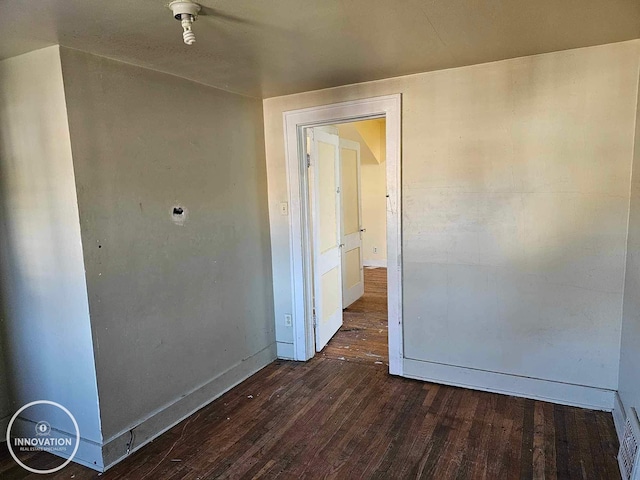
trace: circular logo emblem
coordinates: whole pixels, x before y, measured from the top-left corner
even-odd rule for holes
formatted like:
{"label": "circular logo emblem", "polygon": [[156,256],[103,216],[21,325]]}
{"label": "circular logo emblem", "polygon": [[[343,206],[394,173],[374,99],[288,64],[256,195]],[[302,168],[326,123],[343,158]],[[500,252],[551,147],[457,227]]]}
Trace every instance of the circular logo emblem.
{"label": "circular logo emblem", "polygon": [[[80,439],[80,431],[76,420],[69,410],[58,403],[47,400],[38,400],[27,404],[20,408],[12,417],[9,422],[6,435],[7,447],[14,460],[23,468],[31,473],[40,474],[47,474],[54,473],[62,469],[72,461],[76,454],[79,447]],[[50,405],[64,412],[70,419],[75,430],[75,442],[67,435],[59,434],[52,430],[51,426],[46,420],[38,421],[35,426],[35,437],[15,437],[11,434],[14,423],[20,414],[26,410],[37,405]],[[45,451],[67,457],[66,461],[57,467],[46,470],[40,470],[30,467],[22,462],[15,453],[14,448],[19,449],[19,451]]]}
{"label": "circular logo emblem", "polygon": [[35,431],[37,436],[46,436],[50,435],[51,431],[51,428],[49,423],[45,421],[41,421],[36,424]]}

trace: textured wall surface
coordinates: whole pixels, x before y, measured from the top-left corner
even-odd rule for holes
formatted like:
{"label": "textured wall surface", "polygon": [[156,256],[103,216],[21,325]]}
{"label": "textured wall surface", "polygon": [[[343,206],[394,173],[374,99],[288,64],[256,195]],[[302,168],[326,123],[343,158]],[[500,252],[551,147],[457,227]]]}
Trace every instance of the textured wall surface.
{"label": "textured wall surface", "polygon": [[[404,306],[404,354],[406,358],[606,389],[617,389],[631,159],[633,146],[640,40],[559,52],[264,100],[276,319],[292,311],[288,218],[276,215],[278,203],[287,199],[282,113],[288,110],[402,92],[402,151]],[[291,329],[277,323],[277,342],[293,342]]]}
{"label": "textured wall surface", "polygon": [[[9,385],[7,376],[5,355],[6,349],[3,344],[4,342],[3,338],[5,330],[5,322],[6,324],[5,312],[0,319],[0,443],[6,440],[5,436],[6,428],[13,411],[10,400]],[[5,245],[0,244],[1,248]],[[0,308],[2,304],[0,301]]]}
{"label": "textured wall surface", "polygon": [[639,96],[636,123],[635,148],[634,152],[628,239],[626,272],[620,364],[619,393],[626,410],[633,406],[640,414],[640,94]]}
{"label": "textured wall surface", "polygon": [[[175,77],[63,48],[62,62],[76,178],[100,398],[105,443],[261,352],[269,361],[275,357],[271,262],[268,223],[262,108],[258,100],[231,94]],[[182,219],[172,217],[174,206],[185,210]],[[165,424],[179,420],[171,417]]]}
{"label": "textured wall surface", "polygon": [[[0,62],[0,164],[2,225],[0,246],[2,293],[4,308],[2,327],[8,378],[11,385],[15,410],[30,401],[45,399],[58,402],[70,410],[77,419],[83,439],[99,444],[102,440],[100,425],[96,379],[76,193],[59,51],[57,45]],[[77,457],[93,464],[101,464],[101,458],[85,458],[82,448]],[[59,418],[46,417],[53,426],[64,421],[63,413]],[[42,418],[31,418],[36,413],[29,409],[24,414],[35,422]]]}

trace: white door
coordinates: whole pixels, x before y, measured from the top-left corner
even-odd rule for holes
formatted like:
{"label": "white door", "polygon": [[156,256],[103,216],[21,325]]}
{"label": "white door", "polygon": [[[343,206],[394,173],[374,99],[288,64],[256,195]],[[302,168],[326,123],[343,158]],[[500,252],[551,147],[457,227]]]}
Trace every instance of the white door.
{"label": "white door", "polygon": [[343,308],[347,307],[360,298],[364,293],[362,241],[361,202],[360,149],[360,143],[340,138],[340,165],[342,218],[342,262]]}
{"label": "white door", "polygon": [[342,275],[340,219],[341,206],[340,183],[340,147],[338,136],[318,129],[309,129],[310,149],[310,157],[309,176],[312,219],[314,299],[316,350],[320,352],[342,325]]}

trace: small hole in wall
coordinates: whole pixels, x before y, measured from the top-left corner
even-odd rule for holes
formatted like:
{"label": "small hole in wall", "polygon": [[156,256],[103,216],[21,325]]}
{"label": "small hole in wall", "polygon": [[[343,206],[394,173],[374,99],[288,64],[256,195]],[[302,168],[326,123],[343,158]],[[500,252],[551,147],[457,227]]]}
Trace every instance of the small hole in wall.
{"label": "small hole in wall", "polygon": [[185,224],[187,220],[189,215],[189,211],[186,207],[178,206],[173,206],[170,211],[170,217],[173,223],[181,226]]}
{"label": "small hole in wall", "polygon": [[98,248],[101,249],[102,247],[102,245],[98,245]]}

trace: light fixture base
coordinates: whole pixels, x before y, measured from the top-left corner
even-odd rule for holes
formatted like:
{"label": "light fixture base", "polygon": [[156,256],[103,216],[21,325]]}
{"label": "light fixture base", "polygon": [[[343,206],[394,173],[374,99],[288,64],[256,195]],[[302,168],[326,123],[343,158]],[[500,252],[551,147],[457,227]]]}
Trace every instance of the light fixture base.
{"label": "light fixture base", "polygon": [[195,21],[201,9],[200,5],[194,2],[186,0],[176,0],[171,2],[167,7],[172,10],[175,19],[181,20],[183,14],[190,15],[193,19]]}

